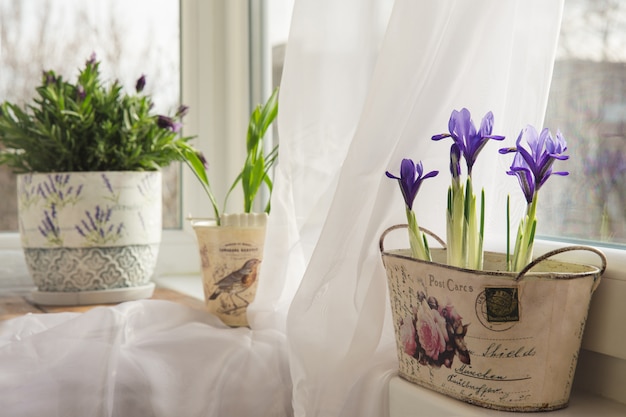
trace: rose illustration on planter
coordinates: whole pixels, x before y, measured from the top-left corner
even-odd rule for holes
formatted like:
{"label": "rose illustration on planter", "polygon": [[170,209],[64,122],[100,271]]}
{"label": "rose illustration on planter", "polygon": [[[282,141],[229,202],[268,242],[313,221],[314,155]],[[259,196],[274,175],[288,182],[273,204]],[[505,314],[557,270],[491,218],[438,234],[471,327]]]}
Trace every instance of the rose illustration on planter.
{"label": "rose illustration on planter", "polygon": [[435,297],[429,297],[423,292],[419,290],[418,295],[419,306],[413,308],[413,313],[400,320],[400,336],[403,349],[405,353],[417,359],[420,364],[438,368],[442,365],[450,369],[456,354],[462,363],[470,364],[470,355],[464,340],[469,324],[462,324],[462,318],[451,304],[441,306]]}

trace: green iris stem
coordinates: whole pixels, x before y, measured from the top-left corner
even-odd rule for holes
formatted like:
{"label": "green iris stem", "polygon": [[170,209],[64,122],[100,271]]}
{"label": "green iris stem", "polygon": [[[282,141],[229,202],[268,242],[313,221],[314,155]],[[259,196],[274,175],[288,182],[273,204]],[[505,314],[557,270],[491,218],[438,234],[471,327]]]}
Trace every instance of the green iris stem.
{"label": "green iris stem", "polygon": [[482,249],[483,245],[482,238],[484,226],[484,189],[481,195],[481,209],[480,214],[477,209],[476,197],[474,193],[472,184],[471,177],[468,177],[466,186],[465,217],[466,224],[465,243],[467,255],[466,256],[466,267],[477,270],[483,269],[483,258]]}
{"label": "green iris stem", "polygon": [[482,189],[480,203],[480,212],[478,212],[476,195],[474,194],[471,177],[468,177],[464,187],[459,182],[454,180],[448,192],[447,230],[448,250],[448,265],[479,270],[483,268],[483,249],[485,193]]}
{"label": "green iris stem", "polygon": [[483,263],[484,259],[483,254],[484,231],[485,211],[485,192],[483,188],[481,191],[481,203],[480,218],[478,234],[476,237],[476,245],[477,249],[475,253],[475,269],[483,270]]}
{"label": "green iris stem", "polygon": [[419,259],[427,261],[431,261],[430,252],[426,238],[420,230],[413,210],[406,206],[406,214],[408,225],[410,245],[413,257]]}
{"label": "green iris stem", "polygon": [[534,240],[537,220],[536,217],[536,212],[538,196],[538,192],[535,192],[531,201],[527,206],[526,214],[520,223],[516,240],[512,263],[510,269],[518,272],[522,270],[525,266],[531,262],[533,254]]}
{"label": "green iris stem", "polygon": [[511,261],[510,256],[511,258],[510,247],[510,195],[507,196],[506,213],[506,266],[508,271],[511,271]]}
{"label": "green iris stem", "polygon": [[447,264],[454,266],[464,267],[466,263],[466,253],[464,245],[464,239],[466,224],[464,217],[464,197],[465,191],[459,180],[453,181],[448,191],[447,229]]}

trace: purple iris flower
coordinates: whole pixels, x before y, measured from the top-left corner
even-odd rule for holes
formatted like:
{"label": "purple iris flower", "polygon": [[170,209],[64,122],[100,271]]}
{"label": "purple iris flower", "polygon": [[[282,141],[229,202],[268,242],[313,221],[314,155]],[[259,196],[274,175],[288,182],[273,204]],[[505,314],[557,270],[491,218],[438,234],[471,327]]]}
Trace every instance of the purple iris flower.
{"label": "purple iris flower", "polygon": [[398,180],[406,205],[411,211],[414,200],[423,181],[427,178],[435,177],[438,173],[438,171],[432,171],[424,175],[423,165],[421,161],[416,164],[410,159],[403,159],[401,163],[400,173],[400,177],[395,176],[388,171],[386,171],[387,177]]}
{"label": "purple iris flower", "polygon": [[[567,149],[566,141],[559,130],[554,138],[548,129],[544,128],[539,134],[533,126],[529,125],[521,131],[517,139],[515,148],[505,148],[498,150],[502,154],[516,152],[513,162],[507,174],[517,176],[528,203],[531,203],[534,195],[552,174],[564,176],[570,173],[562,171],[557,172],[552,170],[552,165],[555,160],[566,160],[570,157],[563,154]],[[522,146],[523,139],[527,144],[529,149]]]}
{"label": "purple iris flower", "polygon": [[[492,135],[494,119],[493,113],[490,110],[483,118],[478,132],[471,118],[471,115],[468,109],[464,108],[461,111],[453,110],[449,122],[449,133],[446,133],[432,136],[432,140],[438,141],[447,137],[452,137],[461,154],[464,156],[468,170],[468,175],[471,175],[472,168],[480,152],[486,144],[489,139],[502,140],[506,137],[498,135]],[[456,172],[451,168],[453,175]],[[456,151],[453,147],[450,151]]]}

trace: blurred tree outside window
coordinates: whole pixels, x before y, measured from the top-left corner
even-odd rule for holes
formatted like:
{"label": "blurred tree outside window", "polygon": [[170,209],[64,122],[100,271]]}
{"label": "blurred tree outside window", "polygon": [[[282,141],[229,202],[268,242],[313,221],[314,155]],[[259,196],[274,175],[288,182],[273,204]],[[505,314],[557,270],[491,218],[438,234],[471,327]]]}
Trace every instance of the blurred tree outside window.
{"label": "blurred tree outside window", "polygon": [[[43,71],[51,69],[60,74],[66,79],[75,80],[78,70],[94,51],[101,62],[101,70],[107,80],[119,80],[128,92],[134,91],[136,80],[144,73],[148,82],[144,91],[153,96],[156,112],[170,112],[180,104],[180,45],[179,0],[0,0],[0,100],[23,104],[31,100],[35,87],[39,85]],[[172,164],[163,171],[163,228],[181,228],[180,187],[180,164]],[[18,230],[15,178],[6,167],[0,167],[0,231],[14,231]]]}
{"label": "blurred tree outside window", "polygon": [[564,14],[544,126],[548,127],[554,135],[559,128],[567,138],[570,159],[554,169],[570,171],[570,176],[548,181],[542,192],[539,217],[541,233],[549,237],[602,242],[610,246],[626,244],[626,2],[619,0],[565,0]]}

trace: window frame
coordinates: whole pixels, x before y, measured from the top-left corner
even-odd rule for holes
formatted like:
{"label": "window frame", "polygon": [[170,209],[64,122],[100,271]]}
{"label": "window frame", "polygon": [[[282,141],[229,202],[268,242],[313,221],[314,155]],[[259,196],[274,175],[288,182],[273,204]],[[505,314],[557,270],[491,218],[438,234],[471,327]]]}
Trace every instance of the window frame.
{"label": "window frame", "polygon": [[[213,190],[218,200],[227,193],[231,183],[238,174],[245,157],[245,139],[247,132],[247,122],[253,103],[260,102],[269,90],[268,76],[272,73],[264,68],[268,53],[254,53],[254,49],[268,50],[262,28],[266,18],[264,3],[242,0],[238,1],[218,0],[207,2],[200,0],[181,0],[181,101],[190,107],[183,129],[184,136],[194,136],[193,144],[208,157],[210,168],[209,176]],[[213,213],[208,198],[195,177],[187,167],[183,165],[181,176],[181,211],[183,215],[181,230],[164,230],[156,275],[200,274],[200,262],[196,239],[190,221],[191,217],[212,217]],[[242,198],[234,194],[229,199],[228,209],[242,206]],[[225,179],[216,182],[216,177]]]}

